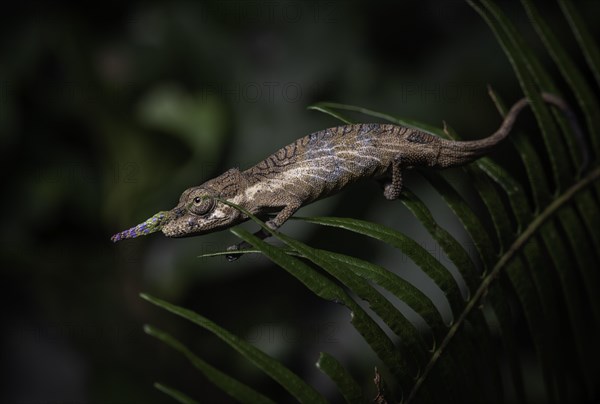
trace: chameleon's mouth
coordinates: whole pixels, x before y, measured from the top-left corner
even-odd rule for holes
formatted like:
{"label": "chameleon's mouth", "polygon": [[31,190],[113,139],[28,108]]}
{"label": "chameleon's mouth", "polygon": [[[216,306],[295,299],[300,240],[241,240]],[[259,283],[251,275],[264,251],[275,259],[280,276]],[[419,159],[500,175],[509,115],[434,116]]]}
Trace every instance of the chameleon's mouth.
{"label": "chameleon's mouth", "polygon": [[145,221],[131,228],[118,233],[112,236],[111,239],[113,242],[117,242],[121,240],[135,238],[159,231],[166,225],[169,221],[170,216],[169,211],[161,211]]}

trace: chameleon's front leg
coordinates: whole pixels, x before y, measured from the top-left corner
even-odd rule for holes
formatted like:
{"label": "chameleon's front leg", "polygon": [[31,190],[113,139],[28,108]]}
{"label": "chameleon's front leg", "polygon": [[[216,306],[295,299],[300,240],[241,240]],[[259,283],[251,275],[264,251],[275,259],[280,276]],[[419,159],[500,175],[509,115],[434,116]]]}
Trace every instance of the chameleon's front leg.
{"label": "chameleon's front leg", "polygon": [[[285,206],[275,217],[264,223],[272,230],[276,230],[284,223],[302,206],[302,202],[298,200],[294,200],[294,201]],[[237,251],[241,249],[251,248],[252,245],[244,241],[228,247],[227,251]],[[269,232],[262,228],[253,235],[262,240],[270,236]],[[244,254],[228,254],[226,256],[227,260],[231,262],[236,260]]]}

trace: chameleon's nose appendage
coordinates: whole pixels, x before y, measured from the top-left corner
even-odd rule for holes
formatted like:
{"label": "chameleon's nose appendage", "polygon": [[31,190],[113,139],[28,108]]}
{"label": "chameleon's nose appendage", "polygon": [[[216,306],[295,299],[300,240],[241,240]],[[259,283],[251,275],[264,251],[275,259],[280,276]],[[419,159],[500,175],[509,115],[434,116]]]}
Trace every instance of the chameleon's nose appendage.
{"label": "chameleon's nose appendage", "polygon": [[134,238],[152,233],[161,230],[165,223],[168,216],[169,211],[161,211],[153,216],[142,223],[127,230],[118,233],[112,236],[111,239],[113,242],[117,242],[121,240]]}

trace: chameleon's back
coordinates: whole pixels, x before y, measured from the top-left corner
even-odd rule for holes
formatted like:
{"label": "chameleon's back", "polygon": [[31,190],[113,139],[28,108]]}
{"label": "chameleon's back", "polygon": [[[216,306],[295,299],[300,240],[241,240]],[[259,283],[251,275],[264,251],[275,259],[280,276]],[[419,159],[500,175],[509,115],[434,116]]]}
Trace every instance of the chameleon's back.
{"label": "chameleon's back", "polygon": [[400,153],[401,140],[410,130],[399,126],[375,124],[356,124],[336,127],[313,133],[297,140],[293,143],[282,148],[255,166],[246,171],[250,178],[263,182],[275,190],[292,193],[307,201],[312,201],[334,193],[350,183],[364,178],[384,175],[395,157]]}

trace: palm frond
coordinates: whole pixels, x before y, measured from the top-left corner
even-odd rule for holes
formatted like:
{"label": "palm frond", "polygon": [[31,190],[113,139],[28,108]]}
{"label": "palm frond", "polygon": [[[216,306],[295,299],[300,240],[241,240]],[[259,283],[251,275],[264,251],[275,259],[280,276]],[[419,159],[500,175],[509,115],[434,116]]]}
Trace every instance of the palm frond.
{"label": "palm frond", "polygon": [[154,387],[158,390],[169,396],[173,399],[182,404],[197,404],[197,402],[185,394],[175,389],[165,385],[158,383],[154,383]]}
{"label": "palm frond", "polygon": [[[600,399],[600,351],[596,343],[600,335],[600,231],[600,166],[600,105],[591,87],[562,46],[531,0],[522,0],[525,12],[576,100],[579,112],[585,117],[585,132],[572,127],[562,114],[545,105],[539,93],[545,91],[560,94],[559,88],[502,9],[489,0],[467,1],[488,24],[513,67],[518,82],[530,103],[544,141],[544,150],[536,150],[525,134],[515,134],[511,139],[527,177],[519,180],[490,158],[483,158],[461,170],[484,205],[476,212],[442,173],[425,172],[424,178],[437,191],[458,220],[476,250],[472,253],[435,219],[428,205],[409,190],[404,190],[401,201],[444,252],[468,289],[465,297],[450,265],[398,230],[364,220],[334,217],[296,218],[312,225],[331,227],[374,240],[405,255],[442,291],[453,318],[450,324],[444,321],[432,298],[394,272],[374,262],[338,252],[316,248],[270,228],[248,212],[242,211],[284,246],[275,246],[238,227],[229,231],[253,247],[243,252],[261,253],[303,284],[310,292],[327,301],[340,303],[348,309],[351,323],[380,361],[372,365],[387,369],[388,378],[376,386],[389,386],[379,392],[381,400],[412,402],[525,402],[539,400],[550,402],[591,402]],[[325,402],[323,395],[276,359],[196,313],[143,294],[144,299],[208,330],[286,389],[299,402]],[[145,331],[180,352],[206,377],[232,397],[243,402],[270,402],[270,398],[211,366],[170,335],[150,326]],[[353,121],[344,115],[350,112],[420,129],[443,137],[460,138],[451,127],[440,128],[356,106],[321,102],[310,107],[347,123]],[[321,352],[316,366],[337,386],[342,397],[349,403],[363,402],[368,395],[348,369],[329,353]],[[596,80],[600,83],[600,59],[597,47],[572,4],[566,0],[558,2]],[[543,393],[534,391],[523,353],[523,334],[537,359],[534,375],[543,383]],[[379,290],[385,290],[415,312],[429,329],[421,330]],[[158,388],[180,402],[192,402],[191,398],[162,384]],[[490,94],[501,116],[506,112],[501,96],[490,88]],[[229,252],[215,252],[204,256],[222,255]],[[361,305],[361,301],[368,303],[370,312]],[[390,337],[382,324],[394,333]]]}

